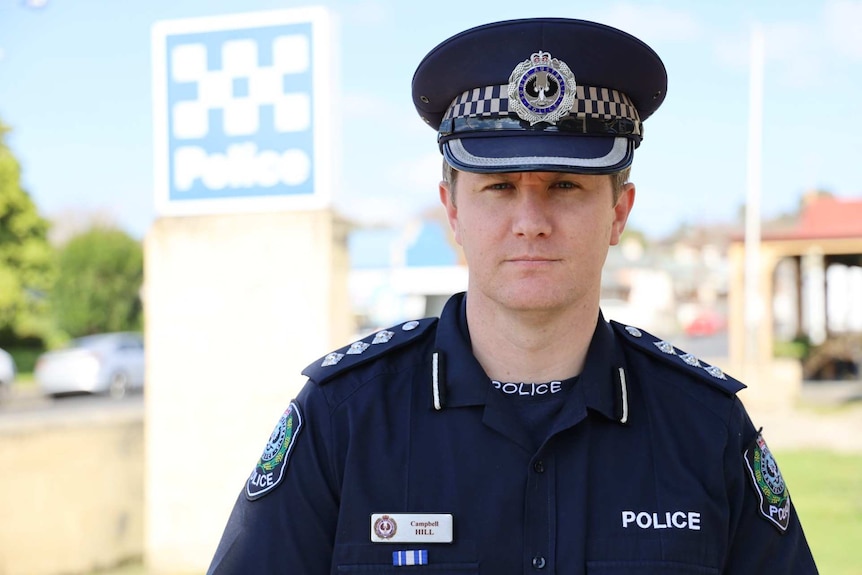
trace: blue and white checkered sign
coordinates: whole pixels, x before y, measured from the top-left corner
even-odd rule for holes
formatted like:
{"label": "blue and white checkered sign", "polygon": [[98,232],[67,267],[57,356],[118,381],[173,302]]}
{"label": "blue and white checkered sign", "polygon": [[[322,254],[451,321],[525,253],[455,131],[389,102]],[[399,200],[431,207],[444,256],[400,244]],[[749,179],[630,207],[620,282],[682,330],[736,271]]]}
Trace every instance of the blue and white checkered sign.
{"label": "blue and white checkered sign", "polygon": [[244,204],[254,207],[265,205],[267,199],[308,198],[322,195],[318,179],[324,159],[320,140],[325,137],[317,125],[330,95],[318,93],[330,89],[320,78],[331,72],[327,45],[320,40],[322,20],[326,13],[316,8],[156,23],[153,31],[155,100],[157,205],[163,213],[187,213],[221,204],[241,210]]}

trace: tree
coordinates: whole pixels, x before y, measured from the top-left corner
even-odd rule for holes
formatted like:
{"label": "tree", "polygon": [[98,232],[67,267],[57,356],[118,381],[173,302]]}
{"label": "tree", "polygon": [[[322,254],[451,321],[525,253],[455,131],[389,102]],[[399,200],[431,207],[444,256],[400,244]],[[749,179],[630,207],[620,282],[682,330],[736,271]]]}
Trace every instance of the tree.
{"label": "tree", "polygon": [[20,185],[20,166],[6,143],[6,134],[11,130],[0,121],[0,342],[11,343],[36,340],[40,342],[48,339],[51,332],[50,316],[46,297],[54,277],[54,251],[47,239],[49,223],[41,217],[29,195]]}
{"label": "tree", "polygon": [[58,260],[58,277],[51,296],[52,308],[59,328],[74,337],[104,332],[139,330],[142,325],[142,307],[139,294],[143,280],[143,252],[141,244],[122,230],[103,227],[95,227],[74,237],[61,249]]}

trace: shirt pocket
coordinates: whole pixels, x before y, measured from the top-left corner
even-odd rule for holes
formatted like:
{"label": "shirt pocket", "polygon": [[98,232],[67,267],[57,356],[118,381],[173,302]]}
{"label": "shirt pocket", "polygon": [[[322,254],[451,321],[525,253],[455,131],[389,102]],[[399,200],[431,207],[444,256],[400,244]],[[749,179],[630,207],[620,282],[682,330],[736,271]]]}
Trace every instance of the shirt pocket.
{"label": "shirt pocket", "polygon": [[590,575],[719,575],[719,570],[715,568],[665,561],[588,561],[586,573]]}
{"label": "shirt pocket", "polygon": [[592,538],[588,541],[587,562],[587,575],[656,575],[660,574],[679,575],[720,575],[721,552],[715,541],[696,532],[675,532],[666,531],[662,534],[651,534],[640,536]]}
{"label": "shirt pocket", "polygon": [[[475,545],[469,542],[461,542],[455,546],[432,544],[399,545],[385,544],[352,544],[336,545],[334,559],[337,573],[374,573],[386,575],[404,575],[417,572],[439,575],[475,575],[479,573],[479,565]],[[427,550],[427,565],[393,565],[393,552],[421,549]]]}

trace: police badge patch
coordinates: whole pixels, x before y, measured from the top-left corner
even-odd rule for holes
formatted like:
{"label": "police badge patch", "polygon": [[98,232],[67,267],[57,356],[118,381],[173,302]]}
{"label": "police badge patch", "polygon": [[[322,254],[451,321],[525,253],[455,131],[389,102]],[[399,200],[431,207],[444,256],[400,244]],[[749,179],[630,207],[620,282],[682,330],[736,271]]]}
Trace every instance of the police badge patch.
{"label": "police badge patch", "polygon": [[298,406],[295,402],[291,402],[280,419],[272,433],[257,464],[247,482],[246,493],[249,500],[254,500],[260,498],[279,484],[283,477],[290,453],[302,426],[302,418]]}
{"label": "police badge patch", "polygon": [[772,523],[782,532],[786,531],[790,521],[791,505],[788,490],[775,460],[761,434],[759,432],[756,439],[744,453],[744,459],[754,486],[760,500],[760,511],[763,516]]}

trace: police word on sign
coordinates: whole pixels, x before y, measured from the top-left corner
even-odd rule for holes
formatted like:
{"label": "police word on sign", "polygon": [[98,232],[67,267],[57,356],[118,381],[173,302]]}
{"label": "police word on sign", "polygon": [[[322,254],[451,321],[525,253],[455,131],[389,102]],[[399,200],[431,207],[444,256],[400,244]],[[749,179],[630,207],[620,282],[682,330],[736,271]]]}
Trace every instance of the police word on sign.
{"label": "police word on sign", "polygon": [[311,164],[308,155],[301,150],[290,150],[280,153],[270,150],[258,152],[256,144],[245,143],[228,146],[226,154],[214,154],[208,155],[204,149],[190,146],[178,148],[174,154],[175,164],[174,182],[177,191],[189,190],[198,178],[209,189],[219,190],[226,187],[239,188],[258,186],[270,187],[280,183],[293,186],[303,183],[310,176]]}
{"label": "police word on sign", "polygon": [[[308,36],[287,34],[276,36],[269,41],[246,39],[228,40],[218,46],[197,42],[179,44],[169,51],[171,81],[176,95],[170,106],[170,122],[173,145],[172,164],[172,182],[175,192],[190,192],[196,184],[214,190],[300,185],[309,179],[312,169],[310,137],[298,138],[291,147],[290,134],[308,133],[312,125],[311,70],[311,50]],[[210,62],[219,59],[221,65],[216,69]]]}

